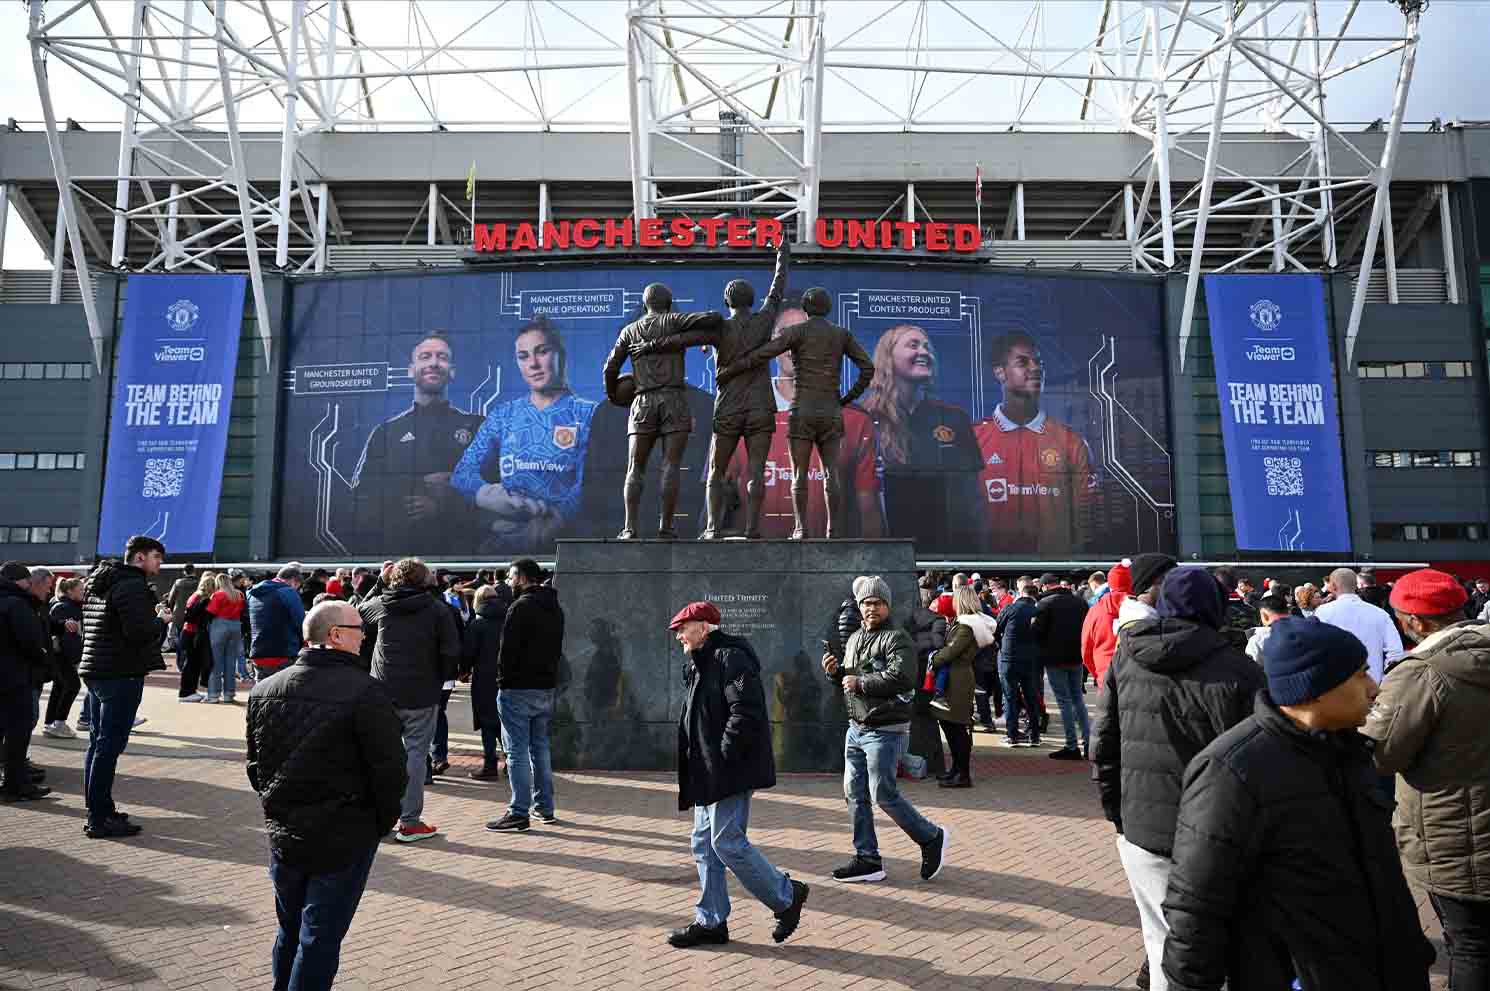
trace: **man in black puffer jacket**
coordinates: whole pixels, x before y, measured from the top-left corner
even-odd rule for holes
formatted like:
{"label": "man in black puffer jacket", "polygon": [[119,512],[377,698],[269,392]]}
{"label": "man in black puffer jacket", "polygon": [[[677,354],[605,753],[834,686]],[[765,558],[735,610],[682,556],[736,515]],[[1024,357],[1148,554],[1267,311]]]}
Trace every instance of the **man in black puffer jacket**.
{"label": "man in black puffer jacket", "polygon": [[1124,627],[1099,697],[1094,768],[1105,816],[1116,826],[1119,853],[1139,910],[1152,986],[1163,988],[1159,975],[1167,926],[1161,909],[1172,864],[1175,823],[1186,764],[1210,742],[1251,714],[1253,697],[1263,684],[1260,670],[1243,652],[1231,646],[1220,631],[1227,605],[1221,585],[1202,567],[1172,569],[1163,579],[1157,601],[1158,617]]}
{"label": "man in black puffer jacket", "polygon": [[422,820],[426,765],[436,728],[442,684],[456,676],[460,655],[460,639],[449,607],[428,593],[429,569],[420,559],[408,558],[398,561],[392,571],[390,589],[358,606],[366,635],[360,655],[369,663],[372,677],[382,683],[398,712],[406,754],[408,778],[395,839],[407,843],[434,837],[438,830]]}
{"label": "man in black puffer jacket", "polygon": [[1390,827],[1390,802],[1378,795],[1366,739],[1359,733],[1377,693],[1362,643],[1347,631],[1306,617],[1275,621],[1262,653],[1267,688],[1256,697],[1254,713],[1208,745],[1187,768],[1173,847],[1174,865],[1163,907],[1170,926],[1162,968],[1173,991],[1288,989],[1295,978],[1308,991],[1426,991],[1434,950],[1424,935]]}
{"label": "man in black puffer jacket", "polygon": [[507,755],[511,800],[507,811],[501,818],[487,822],[488,831],[528,830],[532,812],[543,822],[553,823],[556,813],[552,776],[549,729],[563,648],[565,616],[553,587],[543,583],[543,573],[536,561],[526,558],[512,562],[507,579],[515,597],[505,616],[498,658],[497,703]]}
{"label": "man in black puffer jacket", "polygon": [[[1060,709],[1065,737],[1065,747],[1050,754],[1051,758],[1061,760],[1083,760],[1089,756],[1091,726],[1083,692],[1082,633],[1088,606],[1069,589],[1062,586],[1058,576],[1048,572],[1040,578],[1042,587],[1032,628],[1040,644],[1041,665],[1055,695]],[[1078,728],[1080,732],[1080,744],[1078,748]]]}
{"label": "man in black puffer jacket", "polygon": [[82,656],[78,671],[87,688],[90,739],[84,765],[85,792],[88,816],[84,831],[89,838],[114,838],[135,835],[142,829],[118,811],[111,796],[118,758],[125,750],[143,694],[144,677],[150,672],[165,669],[161,650],[171,613],[169,607],[161,604],[153,582],[164,561],[165,547],[157,540],[144,536],[133,536],[126,545],[124,563],[105,561],[89,575],[85,589]]}
{"label": "man in black puffer jacket", "polygon": [[33,682],[36,674],[48,660],[45,629],[36,616],[30,591],[30,570],[16,562],[5,562],[0,568],[0,734],[2,738],[5,779],[0,794],[7,801],[32,800],[44,797],[51,791],[33,779],[27,755],[32,728]]}
{"label": "man in black puffer jacket", "polygon": [[272,952],[274,987],[290,987],[292,973],[298,975],[297,987],[330,987],[338,966],[340,947],[364,889],[379,842],[398,819],[408,774],[400,720],[385,687],[362,671],[358,651],[364,635],[359,613],[347,603],[332,601],[314,607],[302,626],[306,645],[294,662],[257,684],[249,696],[246,721],[247,776],[262,802],[271,852],[270,872],[278,908],[279,930]]}
{"label": "man in black puffer jacket", "polygon": [[677,733],[679,809],[693,812],[692,849],[702,888],[693,923],[668,935],[670,945],[681,948],[727,943],[730,908],[725,871],[727,866],[741,884],[777,916],[772,939],[779,944],[796,931],[809,890],[806,884],[790,879],[767,861],[747,837],[752,792],[776,785],[770,726],[757,656],[747,639],[720,631],[720,612],[709,602],[693,602],[676,614],[669,625],[689,660],[684,670],[685,698]]}

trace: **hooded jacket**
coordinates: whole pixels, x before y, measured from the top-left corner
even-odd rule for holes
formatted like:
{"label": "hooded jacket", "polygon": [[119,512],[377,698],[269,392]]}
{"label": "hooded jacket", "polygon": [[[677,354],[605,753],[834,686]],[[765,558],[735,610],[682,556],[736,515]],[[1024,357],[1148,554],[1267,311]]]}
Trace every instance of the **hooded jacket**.
{"label": "hooded jacket", "polygon": [[1388,672],[1362,734],[1375,740],[1374,759],[1378,772],[1397,775],[1394,826],[1406,873],[1429,891],[1448,897],[1483,902],[1490,901],[1490,737],[1484,730],[1490,719],[1490,627],[1465,622],[1432,634]]}
{"label": "hooded jacket", "polygon": [[[1183,608],[1206,619],[1161,616],[1125,627],[1097,703],[1093,764],[1104,813],[1129,842],[1159,856],[1171,856],[1184,771],[1191,759],[1222,733],[1251,714],[1255,694],[1265,683],[1261,670],[1240,651],[1230,646],[1216,626],[1223,610],[1220,589],[1202,568],[1181,568],[1168,575],[1160,592],[1161,613]],[[1214,606],[1209,600],[1202,578],[1214,588]],[[1181,573],[1197,571],[1201,579]]]}
{"label": "hooded jacket", "polygon": [[1118,637],[1116,627],[1122,606],[1129,598],[1126,592],[1110,591],[1093,602],[1084,619],[1081,636],[1081,658],[1086,669],[1093,674],[1095,683],[1100,686],[1117,647]]}
{"label": "hooded jacket", "polygon": [[498,689],[527,690],[554,689],[557,684],[563,649],[565,617],[554,588],[546,584],[526,587],[508,608],[504,623],[499,654],[499,667],[496,685]]}
{"label": "hooded jacket", "polygon": [[460,654],[460,642],[453,618],[447,606],[424,588],[397,586],[362,604],[358,609],[364,624],[363,660],[369,662],[372,677],[383,683],[397,709],[416,709],[438,706],[442,684],[455,676]]}
{"label": "hooded jacket", "polygon": [[1293,722],[1262,692],[1255,698],[1253,714],[1209,744],[1187,768],[1175,835],[1172,870],[1163,909],[1169,927],[1162,967],[1172,991],[1254,991],[1289,988],[1295,976],[1308,991],[1426,991],[1434,950],[1425,937],[1388,823],[1387,801],[1378,795],[1364,738],[1358,732],[1309,732]]}
{"label": "hooded jacket", "polygon": [[998,661],[1000,668],[1008,668],[1018,672],[1037,671],[1041,656],[1041,649],[1032,625],[1037,613],[1037,603],[1032,597],[1020,596],[1003,609],[997,618],[996,625],[999,642]]}
{"label": "hooded jacket", "polygon": [[1034,630],[1041,647],[1041,663],[1046,667],[1074,667],[1082,662],[1082,632],[1088,609],[1081,599],[1068,590],[1059,587],[1042,593],[1038,599]]}
{"label": "hooded jacket", "polygon": [[0,580],[0,695],[32,691],[35,675],[49,666],[47,645],[45,632],[34,611],[33,599],[29,591],[8,580]]}
{"label": "hooded jacket", "polygon": [[981,613],[959,615],[949,628],[947,645],[932,655],[930,663],[934,669],[950,668],[945,700],[950,710],[946,716],[937,716],[941,721],[968,724],[972,723],[975,682],[974,675],[975,660],[980,650],[992,646],[997,626],[993,619]]}
{"label": "hooded jacket", "polygon": [[293,658],[299,653],[302,643],[302,625],[306,613],[299,593],[286,582],[274,578],[256,584],[247,591],[247,606],[250,617],[251,637],[248,653],[249,659],[270,658]]}
{"label": "hooded jacket", "polygon": [[246,716],[247,776],[262,802],[270,845],[278,859],[309,873],[328,873],[343,869],[393,829],[407,781],[407,760],[400,722],[386,688],[363,671],[357,654],[313,647],[304,651],[295,662],[255,686],[249,697]]}
{"label": "hooded jacket", "polygon": [[[65,596],[55,601],[50,608],[48,615],[48,627],[57,644],[57,655],[60,662],[75,669],[81,659],[82,643],[83,607]],[[64,624],[70,619],[78,623],[78,633],[68,633]]]}
{"label": "hooded jacket", "polygon": [[677,754],[680,810],[709,805],[736,794],[773,787],[776,782],[770,726],[760,674],[760,664],[750,643],[744,638],[712,630],[698,650],[689,652],[689,660],[684,670],[684,705],[678,725]]}
{"label": "hooded jacket", "polygon": [[114,561],[100,563],[86,580],[83,625],[83,647],[78,673],[86,681],[138,677],[165,667],[161,649],[167,625],[155,615],[158,597],[153,585],[140,568]]}

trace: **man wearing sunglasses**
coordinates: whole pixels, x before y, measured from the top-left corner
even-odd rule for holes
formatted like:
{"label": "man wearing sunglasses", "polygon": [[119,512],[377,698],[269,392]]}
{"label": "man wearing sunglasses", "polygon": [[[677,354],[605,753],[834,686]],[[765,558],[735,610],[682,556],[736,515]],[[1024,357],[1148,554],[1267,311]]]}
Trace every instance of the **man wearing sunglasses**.
{"label": "man wearing sunglasses", "polygon": [[398,820],[407,780],[406,757],[400,720],[387,689],[363,670],[359,650],[364,636],[362,619],[354,606],[329,600],[313,608],[303,623],[305,645],[294,662],[256,685],[249,697],[247,713],[247,774],[263,805],[271,853],[270,876],[274,886],[279,929],[271,954],[275,988],[330,988],[338,967],[340,948],[365,887],[378,844]]}

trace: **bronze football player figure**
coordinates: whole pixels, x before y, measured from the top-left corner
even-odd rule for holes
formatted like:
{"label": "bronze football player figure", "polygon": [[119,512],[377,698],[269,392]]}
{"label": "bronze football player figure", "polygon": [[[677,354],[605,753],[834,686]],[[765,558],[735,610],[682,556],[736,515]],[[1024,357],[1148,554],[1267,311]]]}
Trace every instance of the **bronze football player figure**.
{"label": "bronze football player figure", "polygon": [[[716,394],[707,486],[708,521],[700,539],[714,539],[718,537],[727,493],[726,470],[742,439],[745,443],[748,461],[747,497],[744,536],[759,539],[759,517],[764,498],[764,473],[775,424],[776,403],[770,380],[769,367],[764,363],[725,382],[721,380]],[[774,276],[762,310],[752,314],[756,291],[748,281],[737,279],[726,284],[723,297],[731,313],[720,329],[673,333],[659,339],[638,342],[631,347],[632,360],[658,353],[680,351],[696,346],[712,346],[716,352],[716,368],[720,369],[769,341],[785,291],[788,263],[785,241],[778,246]]]}
{"label": "bronze football player figure", "polygon": [[[625,523],[619,539],[634,539],[637,535],[639,510],[645,472],[653,448],[660,437],[663,444],[660,490],[661,502],[658,538],[675,539],[673,523],[679,491],[681,464],[693,423],[685,392],[684,354],[680,352],[652,354],[632,359],[636,395],[632,401],[628,433],[628,464],[624,489]],[[681,332],[719,328],[724,318],[716,311],[682,314],[672,312],[672,294],[664,284],[652,283],[643,292],[644,316],[624,327],[603,367],[605,394],[615,402],[621,369],[633,345]]]}
{"label": "bronze football player figure", "polygon": [[[844,432],[842,407],[851,403],[869,386],[874,370],[870,357],[848,330],[825,319],[832,308],[831,296],[825,288],[809,288],[801,302],[809,320],[783,329],[781,335],[717,371],[717,379],[721,386],[734,377],[761,366],[778,355],[791,350],[795,367],[795,393],[787,425],[793,475],[791,492],[795,523],[792,539],[806,538],[808,473],[814,446],[821,462],[827,515],[826,537],[833,538],[833,517],[839,507],[840,483],[835,472],[839,448]],[[839,395],[842,364],[845,356],[858,368],[857,380],[845,395]]]}

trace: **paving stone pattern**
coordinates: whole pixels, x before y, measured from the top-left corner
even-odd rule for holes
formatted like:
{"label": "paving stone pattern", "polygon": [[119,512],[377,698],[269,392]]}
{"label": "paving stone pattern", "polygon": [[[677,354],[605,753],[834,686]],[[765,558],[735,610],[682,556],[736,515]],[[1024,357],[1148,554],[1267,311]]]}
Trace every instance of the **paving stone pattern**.
{"label": "paving stone pattern", "polygon": [[[793,774],[754,801],[751,837],[774,863],[813,886],[801,928],[786,944],[771,943],[771,913],[732,882],[731,944],[692,952],[670,949],[662,936],[691,919],[698,884],[688,845],[689,818],[676,809],[674,781],[668,774],[566,773],[556,776],[560,824],[495,835],[482,828],[506,806],[507,782],[476,783],[457,773],[475,765],[467,701],[460,694],[451,702],[452,746],[467,753],[427,795],[426,818],[442,830],[438,839],[408,846],[384,842],[344,949],[339,989],[622,989],[836,988],[989,991],[1131,987],[1142,955],[1135,908],[1084,764],[1049,761],[1041,751],[994,749],[992,736],[978,735],[974,790],[943,790],[932,781],[905,783],[906,794],[953,835],[950,867],[932,884],[918,880],[918,849],[881,816],[880,835],[890,879],[875,885],[837,885],[825,876],[851,853],[849,820],[837,778]],[[82,836],[81,743],[36,739],[32,759],[48,768],[56,800],[0,807],[0,988],[84,991],[106,988],[224,991],[268,988],[274,909],[259,805],[242,772],[242,707],[177,705],[169,678],[151,679],[142,712],[150,717],[121,761],[115,798],[146,830],[127,841],[89,841]],[[1439,930],[1425,903],[1424,922],[1436,942]]]}

